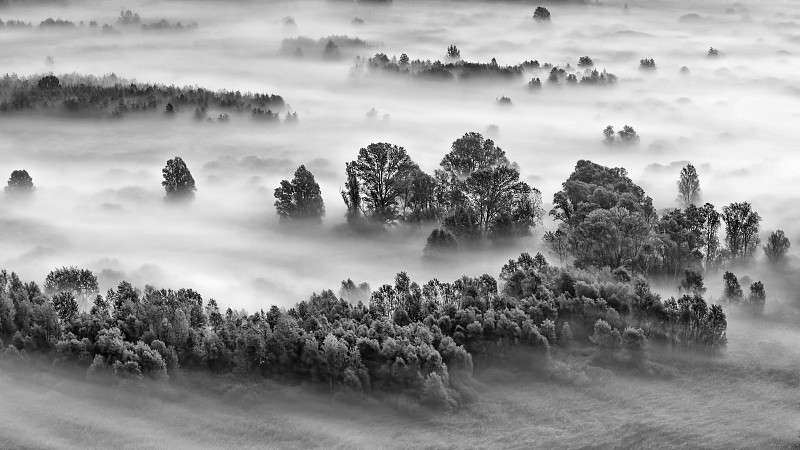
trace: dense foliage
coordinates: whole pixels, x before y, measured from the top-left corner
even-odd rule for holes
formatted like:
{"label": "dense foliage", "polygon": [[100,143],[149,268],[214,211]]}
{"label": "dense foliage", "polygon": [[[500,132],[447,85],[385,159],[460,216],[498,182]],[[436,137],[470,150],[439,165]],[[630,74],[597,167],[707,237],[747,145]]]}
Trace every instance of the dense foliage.
{"label": "dense foliage", "polygon": [[4,75],[0,81],[0,112],[11,113],[34,110],[65,113],[71,116],[79,115],[119,117],[129,113],[142,112],[161,113],[167,110],[203,111],[205,119],[208,111],[214,110],[230,112],[253,113],[259,110],[279,113],[287,108],[282,96],[271,94],[258,94],[223,91],[216,92],[194,87],[179,87],[154,84],[138,84],[120,78],[113,74],[102,77],[68,75],[22,78],[15,75]]}
{"label": "dense foliage", "polygon": [[641,278],[633,279],[622,273],[551,267],[541,255],[524,254],[502,267],[499,280],[487,274],[474,278],[465,276],[449,284],[433,279],[420,287],[401,271],[392,284],[381,285],[364,304],[369,287],[348,281],[342,283],[341,298],[328,289],[284,311],[276,307],[250,314],[229,309],[222,313],[214,299],[204,302],[200,294],[190,289],[168,290],[148,286],[140,291],[125,281],[104,296],[96,295],[90,309],[81,311],[70,292],[45,295],[35,283],[23,283],[14,273],[0,275],[0,337],[7,346],[6,356],[40,351],[61,361],[85,366],[89,377],[150,378],[160,380],[181,378],[181,369],[324,382],[332,390],[400,393],[440,407],[452,407],[470,398],[473,364],[500,358],[522,349],[546,359],[552,346],[568,345],[572,340],[592,342],[604,353],[615,350],[614,338],[624,329],[620,342],[630,341],[627,347],[642,348],[645,340],[678,345],[720,346],[725,344],[726,317],[718,305],[708,305],[698,293],[662,302]]}

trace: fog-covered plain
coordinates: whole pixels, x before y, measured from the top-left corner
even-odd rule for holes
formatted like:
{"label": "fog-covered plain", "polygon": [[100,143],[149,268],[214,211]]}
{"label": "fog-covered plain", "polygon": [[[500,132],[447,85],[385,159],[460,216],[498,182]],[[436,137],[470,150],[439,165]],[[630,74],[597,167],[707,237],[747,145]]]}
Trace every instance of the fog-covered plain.
{"label": "fog-covered plain", "polygon": [[[160,114],[129,114],[120,119],[79,118],[32,112],[0,115],[0,175],[25,168],[38,188],[29,202],[0,198],[0,267],[16,271],[23,279],[41,281],[55,266],[72,265],[92,269],[104,290],[125,279],[137,286],[190,287],[228,307],[254,310],[275,304],[285,307],[349,278],[377,287],[404,269],[416,281],[496,273],[502,263],[524,251],[537,252],[542,228],[515,247],[463,254],[452,263],[439,265],[421,259],[428,229],[399,228],[376,238],[351,235],[343,226],[345,209],[339,192],[345,181],[344,164],[371,142],[387,141],[404,147],[423,170],[432,173],[454,140],[468,131],[487,132],[519,164],[523,180],[541,189],[546,207],[580,158],[626,169],[660,209],[676,206],[676,180],[686,161],[698,167],[704,200],[718,206],[747,200],[763,218],[761,237],[780,227],[797,247],[800,237],[798,204],[800,89],[795,78],[800,64],[800,16],[794,2],[633,2],[596,5],[551,4],[552,24],[536,24],[531,18],[535,4],[464,1],[396,1],[390,6],[370,7],[331,1],[214,2],[78,2],[0,6],[0,19],[33,22],[33,28],[0,28],[0,72],[25,76],[47,73],[109,74],[140,82],[280,94],[299,115],[299,124],[270,126],[235,113],[229,123],[195,122],[189,109],[168,120]],[[655,379],[605,372],[591,383],[569,383],[547,372],[476,368],[480,397],[462,410],[433,417],[374,401],[354,405],[299,387],[267,384],[262,404],[224,393],[225,402],[176,387],[161,399],[95,386],[45,373],[30,377],[0,374],[0,446],[275,447],[630,447],[688,446],[693,448],[776,447],[797,443],[799,415],[797,330],[791,324],[745,319],[728,309],[728,346],[718,354],[653,351],[674,376]],[[516,65],[525,60],[574,65],[583,54],[619,78],[616,86],[527,89],[531,77],[547,78],[546,72],[530,73],[514,81],[432,83],[353,71],[355,56],[408,54],[411,59],[443,59],[448,45],[457,44],[464,60]],[[272,190],[304,163],[320,182],[327,212],[322,229],[305,231],[278,223]],[[342,49],[343,59],[331,62],[308,52],[300,59],[281,54],[282,39],[303,36],[316,40],[331,35],[358,37],[371,44],[367,49]],[[755,264],[750,275],[764,281],[768,294],[766,311],[796,322],[797,284],[796,272],[772,274]],[[197,200],[180,208],[164,203],[160,169],[173,156],[183,156],[198,183]],[[139,13],[146,24],[162,19],[199,24],[195,30],[151,32],[115,24],[122,8]],[[637,148],[608,147],[601,144],[603,127],[633,125],[642,139]],[[35,25],[49,17],[113,25],[118,34],[90,28],[40,29]],[[656,72],[639,71],[640,58],[655,58]],[[721,294],[720,279],[707,279],[710,298]],[[709,46],[721,50],[718,59],[705,56]],[[502,95],[512,99],[510,108],[495,104]],[[283,24],[286,16],[293,16],[296,28]],[[693,12],[700,20],[680,19]],[[547,218],[543,229],[556,228]]]}
{"label": "fog-covered plain", "polygon": [[[370,142],[385,141],[404,146],[425,171],[432,172],[453,141],[467,131],[485,132],[490,125],[497,125],[496,141],[521,168],[522,178],[540,189],[547,204],[579,158],[627,168],[634,181],[641,184],[659,208],[675,207],[675,184],[681,166],[690,160],[699,170],[704,200],[719,205],[749,200],[764,219],[762,230],[782,228],[793,241],[798,239],[796,203],[798,93],[793,79],[798,67],[800,29],[789,3],[641,3],[594,5],[552,5],[553,23],[535,24],[531,5],[472,2],[397,2],[386,8],[335,2],[261,2],[85,2],[28,7],[13,4],[0,10],[0,18],[38,23],[48,17],[113,24],[118,33],[108,34],[84,26],[71,29],[0,29],[2,71],[24,75],[43,73],[115,74],[135,81],[281,94],[301,118],[298,127],[271,127],[237,116],[229,124],[195,123],[188,111],[171,121],[131,115],[115,122],[5,115],[0,122],[4,171],[27,168],[37,187],[35,201],[25,206],[3,200],[2,265],[39,280],[55,266],[74,264],[92,269],[107,288],[126,278],[140,284],[189,285],[227,305],[250,310],[274,303],[287,307],[312,291],[336,287],[342,278],[381,284],[401,269],[422,282],[435,276],[448,281],[464,273],[490,273],[519,251],[537,249],[538,233],[520,248],[468,258],[464,263],[437,267],[420,260],[426,232],[400,233],[371,242],[335,234],[345,209],[338,192],[344,183],[344,163]],[[457,44],[464,60],[513,64],[532,59],[562,66],[585,54],[620,79],[616,86],[600,88],[546,88],[536,94],[525,87],[533,73],[512,82],[442,84],[389,78],[352,71],[354,56],[407,53],[413,59],[442,59],[449,44]],[[298,164],[306,164],[320,182],[327,211],[324,231],[309,235],[287,234],[277,223],[271,192],[281,179],[290,177]],[[280,55],[282,39],[304,35],[315,40],[332,34],[360,37],[372,47],[347,51],[340,61],[331,62],[311,53],[300,59]],[[186,209],[167,208],[161,200],[160,171],[167,158],[183,156],[198,183],[197,201]],[[140,13],[144,24],[162,19],[198,24],[198,29],[181,32],[148,32],[115,24],[121,7]],[[603,127],[633,125],[643,140],[636,149],[613,149],[601,145]],[[646,56],[656,59],[656,73],[642,73],[637,62]],[[514,105],[502,109],[494,101],[505,95]],[[696,12],[703,20],[688,23],[679,17]],[[711,45],[723,53],[718,59],[705,57]],[[376,120],[365,117],[372,107],[379,112]],[[293,17],[297,27],[283,25],[286,16]],[[355,16],[365,20],[360,26],[350,23]],[[691,75],[678,74],[685,64]]]}

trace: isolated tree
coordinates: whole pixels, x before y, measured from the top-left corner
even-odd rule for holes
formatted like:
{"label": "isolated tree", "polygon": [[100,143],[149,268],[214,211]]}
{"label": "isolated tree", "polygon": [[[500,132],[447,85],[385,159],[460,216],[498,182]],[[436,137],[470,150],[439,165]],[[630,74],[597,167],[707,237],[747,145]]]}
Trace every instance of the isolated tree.
{"label": "isolated tree", "polygon": [[176,156],[175,158],[168,160],[166,166],[162,169],[162,173],[164,180],[161,184],[165,188],[166,194],[165,199],[169,201],[176,201],[193,200],[196,189],[194,179],[182,158]]}
{"label": "isolated tree", "polygon": [[448,46],[448,47],[446,55],[448,59],[453,59],[455,60],[460,59],[460,51],[455,44]]}
{"label": "isolated tree", "polygon": [[548,9],[539,5],[535,10],[532,18],[538,22],[551,22],[551,15]]}
{"label": "isolated tree", "polygon": [[357,181],[361,195],[360,201],[369,218],[382,223],[390,223],[398,218],[399,197],[408,189],[409,176],[416,166],[407,154],[405,148],[387,143],[373,143],[364,148],[360,149],[358,159],[352,162],[352,169]]}
{"label": "isolated tree", "polygon": [[325,210],[320,188],[316,182],[313,174],[306,169],[302,164],[296,171],[291,182],[282,179],[279,187],[275,189],[274,196],[277,200],[274,204],[281,221],[294,220],[307,221],[319,223],[324,215]]}
{"label": "isolated tree", "polygon": [[760,214],[752,210],[750,203],[746,202],[740,203],[733,203],[723,208],[722,218],[726,225],[726,243],[731,255],[732,261],[745,261],[752,257],[759,243],[758,232],[761,220]]}
{"label": "isolated tree", "polygon": [[11,174],[7,184],[4,190],[6,194],[23,195],[32,193],[35,189],[32,179],[28,172],[25,170],[14,170]]}
{"label": "isolated tree", "polygon": [[650,59],[645,58],[640,60],[640,64],[639,68],[642,70],[655,70],[656,68],[656,64],[654,60],[655,59],[650,58]]}
{"label": "isolated tree", "polygon": [[762,248],[768,260],[772,264],[780,264],[786,262],[786,256],[790,247],[790,242],[782,229],[771,233],[767,240],[767,244]]}
{"label": "isolated tree", "polygon": [[678,191],[679,192],[678,199],[679,204],[684,208],[696,204],[700,201],[700,197],[701,193],[700,188],[699,177],[693,165],[688,163],[681,171],[680,177],[677,183]]}
{"label": "isolated tree", "polygon": [[52,75],[48,75],[43,77],[38,81],[37,86],[41,89],[52,89],[60,87],[60,82],[58,78]]}
{"label": "isolated tree", "polygon": [[741,286],[736,276],[732,272],[726,271],[723,277],[724,288],[723,293],[723,298],[732,303],[738,303],[743,300],[744,296]]}
{"label": "isolated tree", "polygon": [[707,56],[710,58],[714,58],[719,56],[719,50],[713,47],[710,47],[707,53]]}
{"label": "isolated tree", "polygon": [[78,304],[72,292],[61,292],[52,296],[52,303],[57,313],[59,318],[63,324],[68,324],[78,315],[79,309]]}
{"label": "isolated tree", "polygon": [[589,56],[582,56],[581,58],[580,56],[578,63],[578,67],[586,67],[584,68],[592,67],[594,66],[594,62],[592,60]]}

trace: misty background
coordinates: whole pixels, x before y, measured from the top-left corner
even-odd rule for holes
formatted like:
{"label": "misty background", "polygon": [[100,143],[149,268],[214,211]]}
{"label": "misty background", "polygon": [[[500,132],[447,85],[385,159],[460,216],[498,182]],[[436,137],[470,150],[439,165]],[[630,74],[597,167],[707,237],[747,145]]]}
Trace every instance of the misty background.
{"label": "misty background", "polygon": [[[457,264],[434,265],[420,258],[429,229],[402,229],[371,240],[342,231],[345,208],[339,192],[345,181],[344,164],[372,141],[402,145],[423,170],[431,174],[454,140],[471,130],[490,136],[520,167],[522,179],[541,190],[546,208],[579,159],[626,168],[634,182],[643,187],[659,209],[676,206],[676,180],[687,161],[697,166],[704,200],[718,206],[745,200],[763,217],[762,236],[780,227],[793,242],[799,242],[797,124],[800,108],[796,78],[800,48],[800,16],[789,2],[634,2],[593,5],[549,4],[553,23],[542,25],[530,19],[535,5],[469,2],[397,1],[387,7],[318,1],[234,2],[97,2],[28,6],[16,4],[0,8],[0,19],[32,22],[33,28],[0,28],[0,71],[25,76],[47,73],[113,74],[137,82],[280,94],[300,116],[297,126],[270,126],[235,114],[229,123],[195,122],[189,110],[168,121],[157,115],[129,115],[119,120],[72,119],[55,116],[0,115],[0,174],[26,168],[37,187],[33,202],[0,201],[0,266],[15,270],[24,279],[42,280],[55,266],[76,265],[97,273],[103,290],[125,279],[139,286],[191,287],[227,307],[255,310],[273,304],[288,307],[313,291],[334,288],[347,277],[377,287],[403,269],[417,281],[496,273],[502,263],[524,251],[538,251],[542,227],[519,246],[465,255]],[[574,66],[584,54],[620,79],[614,87],[545,87],[533,93],[525,86],[532,77],[547,78],[545,70],[511,81],[439,83],[353,71],[355,57],[408,54],[411,59],[443,60],[450,44],[458,45],[463,60],[515,65],[527,60]],[[321,186],[327,212],[322,230],[311,234],[279,225],[271,192],[302,163],[313,172]],[[196,202],[176,209],[164,204],[160,169],[173,156],[182,156],[198,183]],[[314,40],[342,34],[366,40],[368,47],[342,49],[342,58],[333,62],[307,51],[301,59],[281,52],[283,39],[304,36]],[[143,22],[198,23],[196,30],[154,31],[116,24],[121,10],[138,12]],[[606,124],[619,129],[631,124],[642,138],[637,148],[608,148],[601,143]],[[112,25],[117,33],[103,33],[99,28],[41,29],[37,25],[48,17]],[[638,70],[641,58],[654,58],[658,68],[652,73]],[[495,101],[504,95],[513,101],[510,107],[500,107]],[[707,58],[709,46],[720,50],[719,58]],[[373,107],[379,114],[372,120],[366,115]],[[555,229],[547,219],[543,229]]]}

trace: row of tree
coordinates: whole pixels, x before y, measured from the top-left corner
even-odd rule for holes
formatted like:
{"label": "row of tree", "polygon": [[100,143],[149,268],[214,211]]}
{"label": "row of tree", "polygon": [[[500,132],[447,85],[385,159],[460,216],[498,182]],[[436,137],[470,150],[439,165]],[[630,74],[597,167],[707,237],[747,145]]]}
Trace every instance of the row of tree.
{"label": "row of tree", "polygon": [[[444,283],[434,279],[420,286],[401,271],[392,283],[371,291],[368,285],[344,281],[338,295],[327,289],[285,311],[275,306],[250,314],[233,310],[221,311],[214,299],[205,302],[200,294],[190,289],[171,290],[146,287],[140,291],[125,281],[104,296],[97,294],[96,278],[88,271],[72,267],[59,268],[48,276],[43,290],[34,282],[23,283],[14,273],[0,273],[0,342],[6,346],[5,357],[18,359],[36,351],[61,363],[83,365],[89,378],[120,377],[130,379],[178,380],[186,370],[195,370],[323,383],[333,390],[403,394],[437,406],[452,407],[469,398],[473,365],[487,363],[525,348],[546,363],[551,347],[594,344],[603,355],[622,345],[633,356],[641,357],[646,340],[670,345],[718,347],[725,344],[726,318],[719,305],[708,305],[698,293],[664,301],[651,291],[643,278],[632,278],[625,271],[585,270],[550,266],[542,255],[523,254],[503,267],[499,279],[486,275]],[[79,299],[92,298],[91,307],[79,308]]]}

